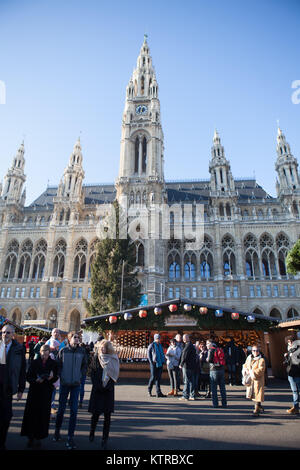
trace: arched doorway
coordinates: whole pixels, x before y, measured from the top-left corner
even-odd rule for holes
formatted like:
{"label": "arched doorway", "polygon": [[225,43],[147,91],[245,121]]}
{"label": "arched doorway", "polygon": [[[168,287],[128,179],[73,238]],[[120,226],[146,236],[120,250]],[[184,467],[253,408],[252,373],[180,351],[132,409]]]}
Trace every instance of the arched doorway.
{"label": "arched doorway", "polygon": [[58,324],[58,315],[56,309],[51,309],[48,314],[47,317],[47,324],[48,328],[53,329],[53,328],[57,328]]}
{"label": "arched doorway", "polygon": [[281,319],[282,317],[280,312],[277,308],[273,308],[270,312],[270,317],[278,318]]}
{"label": "arched doorway", "polygon": [[77,333],[80,329],[81,321],[80,314],[78,310],[74,310],[71,312],[70,319],[70,325],[69,330],[72,331],[77,331]]}
{"label": "arched doorway", "polygon": [[22,314],[20,309],[19,308],[15,308],[12,313],[11,316],[11,318],[12,322],[18,325],[20,325],[21,324]]}
{"label": "arched doorway", "polygon": [[24,315],[24,320],[36,320],[37,318],[37,313],[35,309],[34,308],[30,308]]}

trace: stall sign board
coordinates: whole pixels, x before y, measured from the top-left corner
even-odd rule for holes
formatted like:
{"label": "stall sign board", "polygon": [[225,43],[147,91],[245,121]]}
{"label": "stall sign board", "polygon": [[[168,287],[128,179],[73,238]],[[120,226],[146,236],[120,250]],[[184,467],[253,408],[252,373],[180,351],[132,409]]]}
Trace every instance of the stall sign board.
{"label": "stall sign board", "polygon": [[197,326],[197,322],[196,320],[186,316],[187,315],[170,315],[166,320],[165,324],[167,327],[178,326]]}

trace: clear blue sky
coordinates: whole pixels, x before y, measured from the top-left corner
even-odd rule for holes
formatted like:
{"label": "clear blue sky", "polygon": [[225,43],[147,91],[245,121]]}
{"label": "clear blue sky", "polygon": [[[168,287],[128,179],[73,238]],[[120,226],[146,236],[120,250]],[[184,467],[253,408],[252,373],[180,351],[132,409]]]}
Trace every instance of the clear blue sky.
{"label": "clear blue sky", "polygon": [[295,157],[300,158],[300,106],[292,103],[292,82],[300,79],[299,42],[300,20],[300,2],[296,0],[254,0],[250,2],[227,0],[154,0],[147,2],[132,0],[62,0],[0,0],[0,79],[6,84],[6,105],[0,104],[0,176],[2,180],[20,143],[25,136],[27,206],[46,189],[48,179],[51,186],[58,184],[80,131],[84,157],[85,183],[114,182],[118,174],[122,115],[126,88],[146,32],[158,80],[165,145],[165,175],[167,179],[207,178],[214,127],[219,131],[234,177],[252,177],[255,173],[257,180],[270,194],[275,195],[275,173],[277,118]]}

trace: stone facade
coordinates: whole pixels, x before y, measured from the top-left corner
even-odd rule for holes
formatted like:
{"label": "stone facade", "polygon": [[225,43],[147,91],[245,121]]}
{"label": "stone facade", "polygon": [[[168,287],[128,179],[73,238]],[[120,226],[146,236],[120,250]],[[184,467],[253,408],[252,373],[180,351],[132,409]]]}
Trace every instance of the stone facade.
{"label": "stone facade", "polygon": [[[114,184],[84,185],[83,157],[80,139],[76,142],[58,187],[49,187],[29,206],[25,206],[24,142],[22,143],[0,188],[0,281],[1,313],[20,324],[29,319],[44,320],[49,327],[57,326],[63,330],[78,329],[83,318],[87,316],[82,299],[90,297],[90,268],[95,252],[96,243],[105,225],[105,216],[115,197],[124,205],[133,224],[140,280],[149,304],[180,297],[191,298],[213,305],[221,305],[247,312],[255,312],[284,319],[298,317],[300,309],[300,289],[299,276],[287,275],[284,257],[300,236],[300,183],[297,163],[282,131],[278,128],[276,169],[278,176],[276,183],[277,197],[273,198],[253,179],[234,179],[218,131],[214,133],[209,166],[210,180],[166,181],[164,177],[164,143],[158,94],[158,86],[146,36],[135,69],[127,87],[122,126],[119,174]],[[201,225],[204,232],[203,244],[192,249],[190,236],[176,236],[176,230],[180,225],[175,208],[188,208],[191,219],[190,227]],[[163,236],[165,225],[168,225],[168,237]],[[197,219],[200,211],[204,218]]]}

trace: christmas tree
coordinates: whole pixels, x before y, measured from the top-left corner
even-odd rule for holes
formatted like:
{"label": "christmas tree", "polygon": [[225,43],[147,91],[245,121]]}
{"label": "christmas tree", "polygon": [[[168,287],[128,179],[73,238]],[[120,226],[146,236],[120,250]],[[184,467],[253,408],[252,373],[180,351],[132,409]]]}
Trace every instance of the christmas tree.
{"label": "christmas tree", "polygon": [[133,308],[139,305],[141,296],[141,285],[137,277],[136,258],[136,248],[135,243],[131,240],[126,231],[126,238],[120,238],[120,225],[119,223],[120,217],[123,223],[124,215],[120,206],[116,200],[112,206],[112,215],[105,222],[102,227],[103,231],[109,235],[105,238],[103,238],[98,242],[96,255],[91,268],[91,302],[85,301],[85,305],[91,316],[96,316],[115,312],[129,308]]}
{"label": "christmas tree", "polygon": [[300,272],[300,238],[289,252],[286,258],[286,262],[287,272],[295,275]]}

